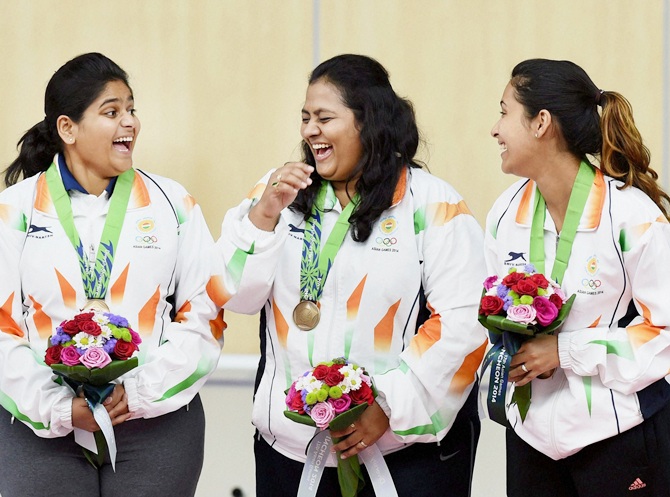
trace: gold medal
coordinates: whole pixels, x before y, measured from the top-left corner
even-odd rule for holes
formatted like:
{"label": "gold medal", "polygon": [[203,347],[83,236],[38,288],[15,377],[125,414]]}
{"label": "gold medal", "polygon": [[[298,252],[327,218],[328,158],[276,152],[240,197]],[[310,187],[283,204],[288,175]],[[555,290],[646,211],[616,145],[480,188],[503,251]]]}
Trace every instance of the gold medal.
{"label": "gold medal", "polygon": [[308,300],[303,300],[294,308],[293,315],[293,319],[298,328],[303,331],[309,331],[313,329],[318,325],[320,318],[320,310],[316,302]]}
{"label": "gold medal", "polygon": [[87,310],[103,312],[109,312],[109,309],[107,305],[104,300],[100,299],[89,299],[82,310]]}

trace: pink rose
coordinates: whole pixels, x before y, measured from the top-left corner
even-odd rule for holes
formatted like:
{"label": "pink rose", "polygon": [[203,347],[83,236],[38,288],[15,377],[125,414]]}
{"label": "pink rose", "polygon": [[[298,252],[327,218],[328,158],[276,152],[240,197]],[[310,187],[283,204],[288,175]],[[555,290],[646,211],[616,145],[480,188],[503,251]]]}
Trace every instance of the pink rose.
{"label": "pink rose", "polygon": [[102,331],[100,327],[96,322],[92,321],[79,321],[79,329],[83,332],[88,334],[92,336],[99,336]]}
{"label": "pink rose", "polygon": [[142,342],[141,336],[136,332],[133,330],[129,328],[129,332],[131,336],[131,341],[135,346],[139,346]]}
{"label": "pink rose", "polygon": [[326,402],[319,402],[313,406],[310,412],[310,416],[314,421],[319,429],[323,429],[327,428],[329,423],[334,419],[335,415],[335,411],[333,407],[330,403]]}
{"label": "pink rose", "polygon": [[498,280],[498,276],[488,276],[484,281],[483,285],[486,291],[490,290],[495,284]]}
{"label": "pink rose", "polygon": [[107,352],[105,352],[103,348],[97,347],[90,347],[85,351],[84,355],[80,357],[80,362],[89,369],[98,368],[102,368],[111,363],[111,359]]}
{"label": "pink rose", "polygon": [[535,324],[536,312],[534,308],[530,305],[524,304],[520,304],[522,305],[510,306],[507,311],[507,318],[512,321],[517,322],[524,324]]}
{"label": "pink rose", "polygon": [[317,365],[312,374],[317,380],[323,381],[326,377],[327,376],[330,369],[327,365],[323,364],[318,364],[320,365]]}
{"label": "pink rose", "polygon": [[543,326],[546,326],[552,323],[558,315],[558,310],[554,304],[548,299],[542,296],[538,296],[533,299],[533,303],[532,305],[536,312],[536,317],[539,324]]}
{"label": "pink rose", "polygon": [[336,415],[341,413],[347,411],[351,405],[351,398],[346,394],[342,394],[342,397],[335,399],[331,398],[327,400],[332,406],[334,410]]}
{"label": "pink rose", "polygon": [[333,364],[329,369],[329,371],[324,380],[325,383],[329,386],[334,386],[339,384],[344,378],[343,374],[338,370],[342,368],[342,364]]}
{"label": "pink rose", "polygon": [[483,296],[480,303],[479,314],[488,316],[489,315],[495,315],[499,313],[503,308],[504,302],[500,297],[494,296]]}
{"label": "pink rose", "polygon": [[62,348],[60,358],[61,356],[61,362],[66,365],[70,366],[74,366],[80,364],[80,355],[74,346],[71,346]]}

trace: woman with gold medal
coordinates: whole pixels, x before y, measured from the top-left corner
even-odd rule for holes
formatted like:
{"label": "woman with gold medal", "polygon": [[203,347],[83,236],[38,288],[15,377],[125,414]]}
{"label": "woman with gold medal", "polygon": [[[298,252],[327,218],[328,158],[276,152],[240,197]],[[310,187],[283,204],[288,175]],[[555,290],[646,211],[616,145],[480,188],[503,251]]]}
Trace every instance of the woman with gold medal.
{"label": "woman with gold medal", "polygon": [[[302,111],[303,162],[290,162],[268,173],[240,206],[226,213],[218,246],[222,261],[236,277],[237,289],[231,295],[209,288],[224,308],[243,313],[261,312],[261,357],[252,419],[255,426],[256,496],[296,496],[305,460],[305,450],[315,430],[285,418],[285,392],[295,378],[319,363],[341,357],[367,368],[379,392],[375,402],[349,427],[332,435],[341,439],[326,458],[326,467],[316,496],[339,495],[335,452],[350,458],[374,444],[382,452],[399,496],[468,496],[479,426],[475,396],[476,372],[486,348],[486,335],[477,322],[477,309],[484,273],[482,232],[460,196],[450,185],[424,171],[415,158],[420,139],[412,106],[393,91],[386,70],[372,58],[358,55],[339,55],[320,64],[311,74]],[[375,495],[368,483],[359,495]]]}
{"label": "woman with gold medal", "polygon": [[[103,54],[89,53],[73,58],[52,75],[45,92],[45,118],[21,137],[19,155],[6,171],[7,190],[0,192],[0,406],[0,491],[3,497],[45,496],[102,497],[123,495],[162,496],[193,496],[204,459],[204,412],[197,392],[217,363],[220,352],[217,310],[204,291],[210,272],[203,252],[214,245],[199,207],[182,186],[166,178],[133,169],[133,152],[141,128],[127,74]],[[88,462],[76,434],[102,430],[86,399],[56,377],[44,361],[46,344],[59,324],[86,310],[111,313],[126,320],[143,339],[138,353],[138,366],[114,380],[116,385],[103,404],[112,426],[117,450],[115,472],[108,452],[98,468]]]}

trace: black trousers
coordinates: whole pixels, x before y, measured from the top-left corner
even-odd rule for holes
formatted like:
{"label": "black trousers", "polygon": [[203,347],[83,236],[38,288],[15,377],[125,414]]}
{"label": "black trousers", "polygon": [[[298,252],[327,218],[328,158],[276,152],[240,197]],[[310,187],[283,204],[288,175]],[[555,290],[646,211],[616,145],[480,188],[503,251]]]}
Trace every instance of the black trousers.
{"label": "black trousers", "polygon": [[186,497],[194,495],[203,463],[205,418],[200,398],[196,396],[189,406],[156,418],[131,420],[114,427],[117,446],[116,473],[107,462],[99,469],[94,469],[85,458],[81,447],[75,443],[73,434],[58,438],[40,438],[18,420],[10,424],[11,415],[0,406],[0,494],[4,497],[124,497],[132,496],[153,497]]}
{"label": "black trousers", "polygon": [[507,489],[509,497],[620,497],[670,497],[670,405],[666,405],[663,409],[641,424],[618,435],[586,447],[572,456],[556,461],[535,450],[522,440],[511,430],[507,430]]}
{"label": "black trousers", "polygon": [[[416,443],[384,457],[397,490],[399,497],[468,497],[470,494],[476,449],[480,433],[480,422],[477,409],[475,388],[447,434],[440,443]],[[276,451],[261,437],[257,434],[255,438],[254,448],[256,463],[256,497],[296,497],[304,464],[284,456]],[[336,468],[325,468],[317,493],[317,497],[341,497]],[[370,497],[375,496],[366,468],[362,466],[366,484],[358,497]]]}

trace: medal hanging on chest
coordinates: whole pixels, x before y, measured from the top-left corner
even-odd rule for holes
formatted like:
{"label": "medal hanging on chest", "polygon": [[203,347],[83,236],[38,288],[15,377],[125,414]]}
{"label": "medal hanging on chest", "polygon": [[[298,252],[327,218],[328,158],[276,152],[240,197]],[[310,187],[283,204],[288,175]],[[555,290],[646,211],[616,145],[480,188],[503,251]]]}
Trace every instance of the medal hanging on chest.
{"label": "medal hanging on chest", "polygon": [[339,216],[336,224],[323,247],[321,247],[322,231],[322,217],[327,193],[329,186],[327,182],[323,182],[315,200],[310,217],[306,223],[304,234],[301,258],[300,277],[300,296],[301,300],[294,309],[293,314],[294,323],[300,330],[309,331],[313,329],[319,324],[321,312],[319,303],[327,277],[339,250],[349,229],[349,218],[358,203],[359,198],[357,194],[343,210]]}
{"label": "medal hanging on chest", "polygon": [[82,281],[87,300],[83,309],[98,310],[105,312],[110,311],[104,300],[107,292],[115,255],[126,212],[127,207],[134,180],[134,170],[130,169],[118,176],[110,204],[94,264],[87,259],[83,245],[75,226],[70,200],[54,162],[45,173],[47,185],[50,194],[60,222],[72,245],[78,258]]}

